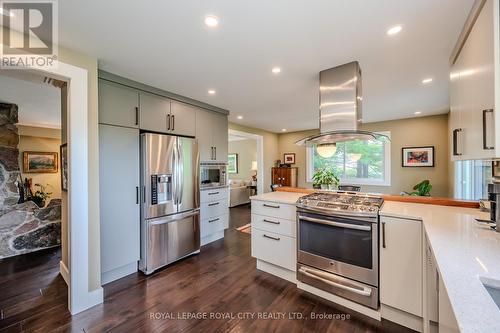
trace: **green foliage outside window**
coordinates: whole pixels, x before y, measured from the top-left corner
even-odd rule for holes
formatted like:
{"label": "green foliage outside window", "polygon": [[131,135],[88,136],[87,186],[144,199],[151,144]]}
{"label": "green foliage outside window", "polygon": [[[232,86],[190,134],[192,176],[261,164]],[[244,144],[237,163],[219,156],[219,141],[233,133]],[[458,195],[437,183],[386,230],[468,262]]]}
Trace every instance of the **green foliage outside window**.
{"label": "green foliage outside window", "polygon": [[[322,158],[313,148],[313,173],[326,168],[332,170],[335,175],[344,180],[368,179],[371,180],[384,180],[384,159],[385,153],[384,142],[378,141],[371,141],[353,140],[355,141],[338,142],[336,154],[329,158]],[[361,157],[356,160],[359,155],[360,153]]]}

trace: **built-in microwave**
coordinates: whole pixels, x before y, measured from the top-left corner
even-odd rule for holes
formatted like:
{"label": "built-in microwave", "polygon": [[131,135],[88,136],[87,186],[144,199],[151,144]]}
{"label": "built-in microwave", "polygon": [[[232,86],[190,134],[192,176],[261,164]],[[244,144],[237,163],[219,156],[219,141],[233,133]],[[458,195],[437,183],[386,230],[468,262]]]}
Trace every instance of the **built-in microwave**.
{"label": "built-in microwave", "polygon": [[203,162],[200,165],[200,188],[203,189],[227,186],[227,164],[218,162],[219,163]]}

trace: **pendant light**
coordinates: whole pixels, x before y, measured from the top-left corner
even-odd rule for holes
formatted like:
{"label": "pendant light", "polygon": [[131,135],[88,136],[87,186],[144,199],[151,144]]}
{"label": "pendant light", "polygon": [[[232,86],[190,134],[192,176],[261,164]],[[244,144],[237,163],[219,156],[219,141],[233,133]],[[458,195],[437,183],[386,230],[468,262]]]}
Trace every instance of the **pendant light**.
{"label": "pendant light", "polygon": [[333,144],[321,144],[316,146],[316,150],[319,155],[324,158],[329,158],[335,155],[337,148],[335,143],[331,143]]}

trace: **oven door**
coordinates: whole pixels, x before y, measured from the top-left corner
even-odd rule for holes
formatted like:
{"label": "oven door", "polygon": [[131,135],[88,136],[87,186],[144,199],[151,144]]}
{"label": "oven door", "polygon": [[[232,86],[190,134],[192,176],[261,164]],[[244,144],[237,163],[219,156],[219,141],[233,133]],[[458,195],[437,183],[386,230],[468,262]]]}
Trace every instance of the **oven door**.
{"label": "oven door", "polygon": [[378,286],[378,224],[370,222],[337,216],[327,216],[314,213],[298,212],[297,217],[298,224],[297,237],[298,263],[333,273],[351,279],[366,283],[373,286]]}

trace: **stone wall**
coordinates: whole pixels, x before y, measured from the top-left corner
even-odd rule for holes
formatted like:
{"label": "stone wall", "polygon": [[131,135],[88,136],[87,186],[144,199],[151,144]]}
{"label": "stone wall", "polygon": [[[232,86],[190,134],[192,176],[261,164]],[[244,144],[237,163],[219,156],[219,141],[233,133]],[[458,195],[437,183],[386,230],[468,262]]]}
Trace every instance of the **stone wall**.
{"label": "stone wall", "polygon": [[46,208],[40,208],[32,202],[18,204],[19,196],[16,182],[20,179],[19,156],[18,144],[19,137],[16,125],[18,121],[18,110],[16,105],[0,103],[0,259],[11,256],[34,251],[49,247],[60,245],[61,233],[61,199],[51,200]]}

